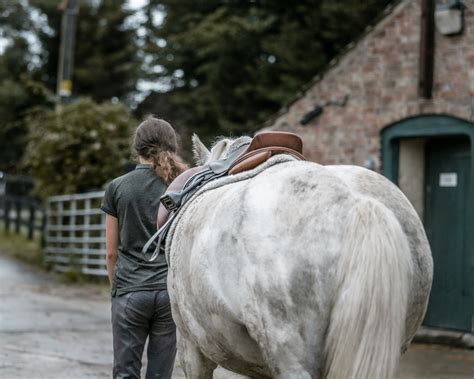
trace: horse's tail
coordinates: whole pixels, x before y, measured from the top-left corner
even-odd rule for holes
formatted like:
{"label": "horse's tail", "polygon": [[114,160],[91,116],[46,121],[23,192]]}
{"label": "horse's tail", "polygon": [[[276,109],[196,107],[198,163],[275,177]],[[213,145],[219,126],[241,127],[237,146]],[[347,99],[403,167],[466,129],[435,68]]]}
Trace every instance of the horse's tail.
{"label": "horse's tail", "polygon": [[325,368],[325,377],[329,379],[384,379],[393,377],[397,368],[405,330],[405,323],[412,268],[412,261],[408,240],[394,214],[377,200],[362,199],[349,211],[344,238],[342,254],[336,274],[337,285],[335,301],[332,309],[325,350],[326,355]]}

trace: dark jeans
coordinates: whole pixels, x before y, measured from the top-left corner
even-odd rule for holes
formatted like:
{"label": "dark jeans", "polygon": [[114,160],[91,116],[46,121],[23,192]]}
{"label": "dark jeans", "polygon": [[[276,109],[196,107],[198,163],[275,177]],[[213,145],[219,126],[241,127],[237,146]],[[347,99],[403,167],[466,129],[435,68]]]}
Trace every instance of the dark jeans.
{"label": "dark jeans", "polygon": [[146,374],[146,379],[165,378],[171,378],[176,352],[176,329],[171,314],[170,300],[166,290],[155,291],[142,291],[132,292],[112,298],[112,319],[114,360],[113,377],[117,379],[140,378],[141,360],[147,336],[149,339],[147,353],[148,362]]}

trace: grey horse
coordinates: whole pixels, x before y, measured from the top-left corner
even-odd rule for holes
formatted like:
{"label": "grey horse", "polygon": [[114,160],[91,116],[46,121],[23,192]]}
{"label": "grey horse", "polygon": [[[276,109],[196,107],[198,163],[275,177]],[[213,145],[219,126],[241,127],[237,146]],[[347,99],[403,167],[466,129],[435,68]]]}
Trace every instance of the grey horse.
{"label": "grey horse", "polygon": [[[421,222],[414,209],[400,190],[383,176],[363,168],[354,166],[325,166],[278,155],[250,171],[216,180],[201,188],[185,206],[172,224],[165,245],[170,268],[168,282],[173,314],[178,330],[178,346],[186,378],[211,378],[217,365],[249,377],[291,379],[295,378],[374,379],[392,378],[396,372],[400,356],[410,343],[424,316],[431,286],[433,269],[430,248]],[[195,150],[201,164],[224,157],[246,137],[234,140],[222,139],[209,151],[196,137]]]}

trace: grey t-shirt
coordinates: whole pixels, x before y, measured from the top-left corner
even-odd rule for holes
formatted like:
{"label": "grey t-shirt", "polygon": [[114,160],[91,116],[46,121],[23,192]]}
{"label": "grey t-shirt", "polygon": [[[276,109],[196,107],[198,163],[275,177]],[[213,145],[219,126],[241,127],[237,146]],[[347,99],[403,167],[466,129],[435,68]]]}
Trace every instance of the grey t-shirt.
{"label": "grey t-shirt", "polygon": [[166,289],[166,283],[168,266],[164,254],[160,254],[154,262],[148,261],[155,246],[150,247],[150,252],[144,256],[141,249],[156,231],[157,215],[159,200],[166,190],[166,186],[163,180],[154,173],[151,165],[139,164],[135,170],[113,180],[107,187],[101,207],[104,212],[118,219],[119,233],[119,247],[116,265],[115,264],[112,286],[112,296],[119,295],[134,291],[147,290],[157,290]]}

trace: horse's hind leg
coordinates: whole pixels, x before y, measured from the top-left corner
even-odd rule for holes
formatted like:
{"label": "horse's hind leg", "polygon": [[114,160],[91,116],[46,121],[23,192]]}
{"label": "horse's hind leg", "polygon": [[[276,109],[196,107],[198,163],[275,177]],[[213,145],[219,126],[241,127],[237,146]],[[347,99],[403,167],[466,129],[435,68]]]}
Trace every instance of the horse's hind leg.
{"label": "horse's hind leg", "polygon": [[184,338],[178,333],[177,339],[178,343],[178,348],[181,364],[187,379],[213,379],[213,372],[218,365],[205,357],[193,342]]}

